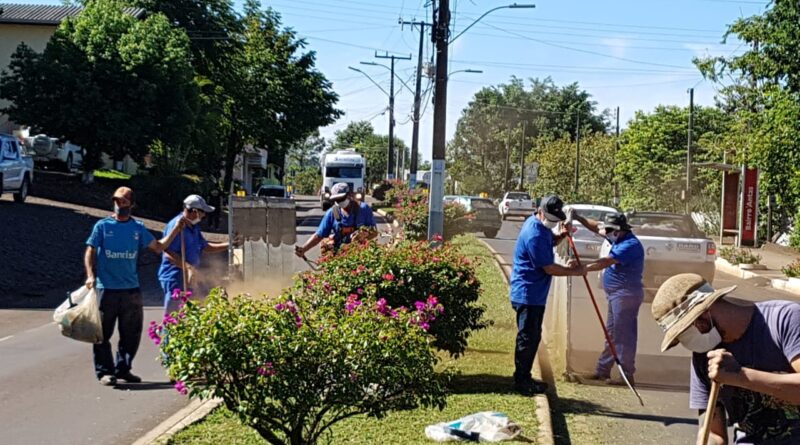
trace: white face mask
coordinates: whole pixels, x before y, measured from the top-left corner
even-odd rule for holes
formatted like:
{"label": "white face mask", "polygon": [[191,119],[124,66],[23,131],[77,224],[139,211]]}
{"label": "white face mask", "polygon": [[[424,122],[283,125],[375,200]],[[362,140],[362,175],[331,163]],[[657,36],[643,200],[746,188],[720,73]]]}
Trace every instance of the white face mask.
{"label": "white face mask", "polygon": [[559,222],[557,222],[551,221],[546,218],[543,219],[545,220],[541,222],[546,226],[544,227],[546,227],[552,230],[556,229],[558,226]]}
{"label": "white face mask", "polygon": [[716,327],[713,326],[713,319],[712,321],[712,327],[710,331],[704,334],[699,331],[696,326],[691,326],[685,331],[679,335],[678,340],[682,345],[691,351],[698,353],[704,353],[710,351],[722,342],[722,338]]}
{"label": "white face mask", "polygon": [[618,240],[618,236],[616,233],[612,232],[606,235],[606,239],[611,243],[613,244],[614,243]]}
{"label": "white face mask", "polygon": [[347,210],[351,202],[349,198],[342,201],[337,205],[342,209]]}
{"label": "white face mask", "polygon": [[194,225],[196,225],[201,222],[202,218],[198,217],[197,218],[190,220],[190,223]]}

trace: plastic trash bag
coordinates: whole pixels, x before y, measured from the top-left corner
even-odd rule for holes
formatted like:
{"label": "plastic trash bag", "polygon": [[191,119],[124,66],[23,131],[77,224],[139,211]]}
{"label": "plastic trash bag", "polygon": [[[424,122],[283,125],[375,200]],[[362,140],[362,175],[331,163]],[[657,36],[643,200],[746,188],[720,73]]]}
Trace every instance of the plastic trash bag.
{"label": "plastic trash bag", "polygon": [[99,306],[100,295],[96,289],[88,289],[84,286],[70,294],[67,299],[55,310],[53,317],[63,335],[76,340],[95,344],[103,341],[102,321]]}
{"label": "plastic trash bag", "polygon": [[521,428],[504,414],[497,412],[481,412],[461,418],[455,421],[427,426],[424,431],[428,438],[438,442],[461,440],[476,442],[497,442],[514,439],[522,432]]}

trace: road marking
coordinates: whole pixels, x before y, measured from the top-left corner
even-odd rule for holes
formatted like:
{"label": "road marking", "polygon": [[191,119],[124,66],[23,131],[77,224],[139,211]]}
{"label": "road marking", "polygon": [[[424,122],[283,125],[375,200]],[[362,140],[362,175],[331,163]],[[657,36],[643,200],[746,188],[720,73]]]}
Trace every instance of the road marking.
{"label": "road marking", "polygon": [[7,340],[15,336],[11,335],[10,335],[2,338],[0,338],[0,342]]}

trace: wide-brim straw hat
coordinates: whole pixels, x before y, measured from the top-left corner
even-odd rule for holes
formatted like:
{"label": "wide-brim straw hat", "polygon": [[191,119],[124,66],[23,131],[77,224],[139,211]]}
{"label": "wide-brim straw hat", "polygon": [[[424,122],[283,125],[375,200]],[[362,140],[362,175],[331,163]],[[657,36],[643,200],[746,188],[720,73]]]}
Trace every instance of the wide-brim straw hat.
{"label": "wide-brim straw hat", "polygon": [[678,344],[678,337],[697,320],[697,318],[720,298],[736,289],[736,285],[716,290],[701,276],[693,273],[677,274],[665,281],[660,287],[652,303],[651,311],[654,319],[665,333],[661,348],[662,353]]}

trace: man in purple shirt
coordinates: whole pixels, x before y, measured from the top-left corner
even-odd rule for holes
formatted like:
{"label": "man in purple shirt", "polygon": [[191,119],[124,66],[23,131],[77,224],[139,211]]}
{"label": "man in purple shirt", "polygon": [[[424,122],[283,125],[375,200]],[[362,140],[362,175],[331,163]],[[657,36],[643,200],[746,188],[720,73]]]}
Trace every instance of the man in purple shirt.
{"label": "man in purple shirt", "polygon": [[735,286],[719,290],[714,289],[698,274],[681,274],[672,277],[661,286],[652,304],[652,315],[665,333],[662,352],[680,343],[694,353],[692,359],[690,393],[690,407],[699,411],[699,424],[703,423],[712,380],[722,384],[710,428],[709,443],[716,444],[728,444],[727,424],[734,424],[734,444],[787,445],[800,443],[800,304],[787,301],[766,301],[753,303],[730,299],[724,296],[734,290]]}

